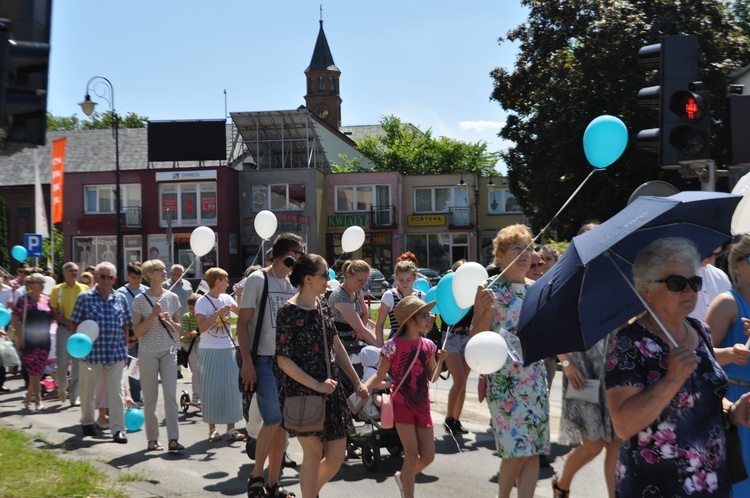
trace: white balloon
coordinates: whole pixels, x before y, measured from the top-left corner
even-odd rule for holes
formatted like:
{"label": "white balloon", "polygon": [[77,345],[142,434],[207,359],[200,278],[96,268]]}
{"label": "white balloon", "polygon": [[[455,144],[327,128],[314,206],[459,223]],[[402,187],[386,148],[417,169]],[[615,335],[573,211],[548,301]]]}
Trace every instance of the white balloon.
{"label": "white balloon", "polygon": [[99,334],[99,328],[98,323],[92,320],[85,320],[79,324],[76,333],[81,333],[86,335],[90,338],[92,342],[98,338]]}
{"label": "white balloon", "polygon": [[269,210],[263,210],[256,215],[254,222],[254,227],[257,234],[264,240],[269,240],[273,235],[277,229],[278,221],[277,217]]}
{"label": "white balloon", "polygon": [[748,233],[750,232],[750,188],[746,188],[742,193],[743,197],[739,202],[732,216],[731,225],[732,233],[736,235]]}
{"label": "white balloon", "polygon": [[215,242],[215,236],[214,232],[211,228],[204,226],[199,226],[191,232],[190,243],[191,249],[195,256],[201,257],[209,253],[213,249]]}
{"label": "white balloon", "polygon": [[456,271],[452,281],[452,293],[459,308],[463,309],[471,307],[474,303],[477,287],[489,278],[487,271],[481,264],[474,262],[469,262],[460,266]]}
{"label": "white balloon", "polygon": [[473,370],[481,374],[490,374],[500,370],[507,360],[508,351],[506,342],[500,334],[492,331],[485,331],[475,335],[467,342],[465,350],[465,359],[469,367]]}
{"label": "white balloon", "polygon": [[334,291],[340,287],[340,282],[332,279],[333,280],[329,280],[327,284],[327,288],[332,291]]}
{"label": "white balloon", "polygon": [[342,236],[341,243],[342,250],[349,253],[354,252],[362,246],[365,240],[365,232],[360,226],[351,226],[345,230]]}
{"label": "white balloon", "polygon": [[53,289],[56,284],[56,282],[54,278],[50,276],[45,276],[44,279],[45,281],[43,291],[44,294],[49,296],[51,293]]}

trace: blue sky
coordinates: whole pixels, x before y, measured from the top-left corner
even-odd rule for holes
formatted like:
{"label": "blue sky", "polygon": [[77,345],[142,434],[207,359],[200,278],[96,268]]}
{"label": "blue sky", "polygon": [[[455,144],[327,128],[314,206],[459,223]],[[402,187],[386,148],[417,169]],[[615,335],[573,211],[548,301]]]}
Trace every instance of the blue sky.
{"label": "blue sky", "polygon": [[[122,115],[132,112],[157,120],[182,119],[219,119],[225,116],[225,98],[228,112],[293,109],[304,103],[305,83],[303,71],[308,66],[319,28],[319,2],[297,0],[264,2],[253,0],[172,1],[163,0],[115,2],[96,0],[53,1],[52,42],[49,82],[48,110],[57,116],[83,115],[77,103],[83,100],[87,81],[94,75],[106,76],[113,84],[116,110]],[[491,151],[507,147],[496,135],[506,117],[499,104],[488,99],[492,89],[491,70],[497,66],[511,68],[518,48],[508,43],[499,46],[496,39],[525,20],[526,11],[517,0],[477,0],[461,4],[454,1],[408,2],[388,0],[373,2],[330,0],[323,3],[324,28],[334,60],[341,71],[342,125],[376,124],[382,115],[392,114],[425,130],[431,127],[435,136],[446,136],[465,141],[487,140]],[[106,102],[92,94],[101,112],[110,109]]]}

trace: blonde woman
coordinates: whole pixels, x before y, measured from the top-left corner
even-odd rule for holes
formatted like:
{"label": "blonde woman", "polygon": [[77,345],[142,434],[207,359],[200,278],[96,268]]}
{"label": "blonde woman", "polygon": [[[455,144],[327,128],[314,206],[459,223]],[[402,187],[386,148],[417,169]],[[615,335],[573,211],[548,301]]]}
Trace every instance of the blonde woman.
{"label": "blonde woman", "polygon": [[143,263],[141,267],[142,276],[150,286],[148,290],[136,296],[133,302],[133,331],[139,342],[138,356],[140,369],[140,379],[143,401],[148,451],[161,451],[165,448],[158,443],[159,425],[156,410],[160,378],[165,409],[165,419],[169,443],[167,448],[171,453],[185,449],[179,442],[176,353],[181,331],[179,297],[161,287],[167,276],[165,264],[160,260],[150,260]]}
{"label": "blonde woman", "polygon": [[403,298],[413,295],[421,299],[425,298],[424,293],[413,288],[414,283],[418,277],[418,273],[416,265],[411,259],[402,255],[397,262],[394,273],[394,287],[385,292],[382,296],[375,328],[376,340],[383,344],[384,338],[384,325],[386,317],[390,317],[390,326],[391,330],[397,330],[399,325],[393,310]]}
{"label": "blonde woman", "polygon": [[377,339],[374,332],[367,325],[372,324],[368,314],[368,310],[362,293],[370,274],[370,267],[368,263],[362,260],[352,260],[344,263],[342,267],[342,274],[345,280],[338,288],[332,292],[328,299],[328,303],[333,309],[336,328],[344,345],[349,346],[357,340],[381,347],[383,343]]}

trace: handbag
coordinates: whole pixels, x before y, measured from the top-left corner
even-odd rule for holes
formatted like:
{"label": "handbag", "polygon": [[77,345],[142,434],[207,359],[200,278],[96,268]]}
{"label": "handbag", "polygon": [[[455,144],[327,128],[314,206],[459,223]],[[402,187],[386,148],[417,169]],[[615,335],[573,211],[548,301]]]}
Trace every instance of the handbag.
{"label": "handbag", "polygon": [[727,462],[729,469],[730,481],[731,485],[749,478],[742,453],[742,444],[737,426],[733,424],[727,424],[726,431],[726,446]]}
{"label": "handbag", "polygon": [[420,342],[416,349],[414,357],[397,387],[389,394],[381,394],[381,427],[388,430],[394,426],[394,417],[393,406],[391,397],[395,395],[404,383],[419,355],[419,351],[421,347],[421,339]]}
{"label": "handbag", "polygon": [[[285,429],[300,433],[319,432],[324,430],[326,400],[324,395],[318,394],[313,395],[302,395],[286,397],[284,402],[282,411]],[[322,315],[322,309],[318,300],[318,309],[324,343],[325,357],[327,374],[328,378],[332,378],[329,352],[325,321]]]}
{"label": "handbag", "polygon": [[599,391],[600,385],[600,381],[596,379],[585,379],[585,383],[583,389],[579,390],[575,389],[569,382],[565,394],[565,399],[585,401],[596,404],[599,404],[600,400]]}
{"label": "handbag", "polygon": [[0,337],[0,364],[4,367],[14,367],[20,366],[21,362],[17,351],[13,343],[6,337]]}

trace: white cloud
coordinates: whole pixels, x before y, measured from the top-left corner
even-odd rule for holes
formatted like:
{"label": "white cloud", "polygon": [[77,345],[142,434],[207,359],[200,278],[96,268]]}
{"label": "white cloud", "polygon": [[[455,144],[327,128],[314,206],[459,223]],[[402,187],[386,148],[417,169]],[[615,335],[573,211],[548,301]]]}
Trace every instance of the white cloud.
{"label": "white cloud", "polygon": [[494,121],[459,121],[459,127],[463,130],[472,130],[480,133],[484,132],[488,130],[500,130],[504,126],[504,122]]}

